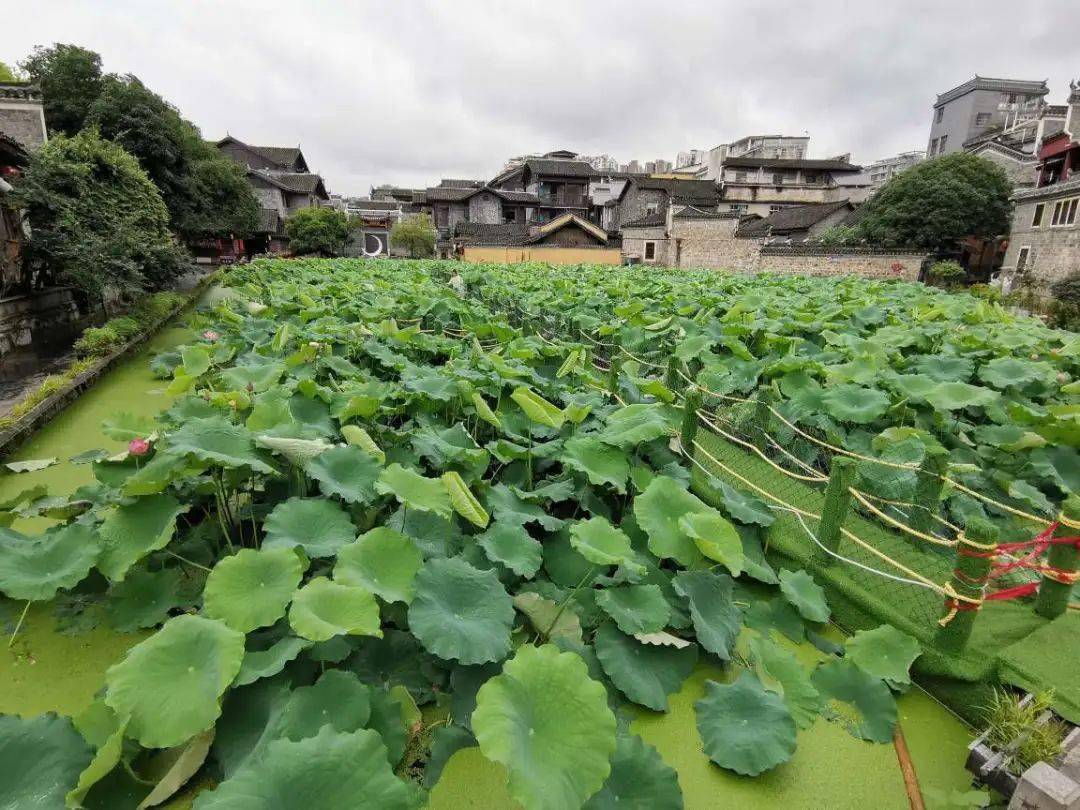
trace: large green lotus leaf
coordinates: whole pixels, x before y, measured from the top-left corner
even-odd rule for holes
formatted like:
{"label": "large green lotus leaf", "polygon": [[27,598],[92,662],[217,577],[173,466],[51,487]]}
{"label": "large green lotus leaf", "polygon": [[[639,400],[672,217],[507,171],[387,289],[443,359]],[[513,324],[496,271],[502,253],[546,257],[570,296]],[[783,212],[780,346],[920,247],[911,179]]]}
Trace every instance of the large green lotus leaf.
{"label": "large green lotus leaf", "polygon": [[23,535],[10,529],[0,528],[0,592],[12,599],[35,601],[52,599],[59,589],[72,588],[85,578],[98,560],[101,549],[98,539],[90,528],[81,524],[71,524],[36,536]]}
{"label": "large green lotus leaf", "polygon": [[774,630],[797,642],[804,640],[806,635],[806,626],[804,620],[796,608],[784,598],[779,596],[769,599],[756,599],[745,612],[744,621],[747,626],[767,636]]}
{"label": "large green lotus leaf", "polygon": [[459,750],[477,745],[475,738],[469,730],[461,726],[451,724],[447,724],[436,728],[432,737],[430,755],[424,769],[424,786],[430,790],[435,787],[449,759]]}
{"label": "large green lotus leaf", "polygon": [[81,772],[89,766],[94,752],[68,719],[49,713],[27,720],[14,715],[0,715],[0,810],[52,810],[65,807],[65,795],[76,787]]}
{"label": "large green lotus leaf", "polygon": [[595,652],[605,673],[616,687],[630,700],[656,711],[668,711],[668,695],[678,691],[697,663],[699,648],[691,643],[684,647],[645,644],[623,633],[613,623],[605,622],[596,632],[594,643]]}
{"label": "large green lotus leaf", "polygon": [[742,625],[742,616],[733,599],[734,583],[728,575],[703,570],[678,572],[672,582],[675,591],[688,601],[692,620],[699,645],[724,660],[729,660]]}
{"label": "large green lotus leaf", "polygon": [[504,667],[503,673],[488,680],[478,692],[476,708],[472,715],[472,727],[484,757],[508,768],[510,794],[529,810],[574,810],[602,787],[611,770],[610,758],[616,747],[616,720],[607,704],[607,693],[601,684],[589,678],[586,664],[577,654],[560,652],[555,646],[548,644],[538,647],[524,645]]}
{"label": "large green lotus leaf", "polygon": [[619,493],[625,493],[629,467],[626,451],[609,445],[592,436],[575,436],[566,441],[558,458],[562,463],[586,475],[590,483],[597,486],[610,485]]}
{"label": "large green lotus leaf", "polygon": [[737,576],[742,572],[744,552],[742,542],[739,533],[733,524],[715,512],[701,512],[683,515],[678,522],[679,528],[692,539],[699,551],[710,560],[723,564],[733,576]]}
{"label": "large green lotus leaf", "polygon": [[489,488],[486,495],[486,501],[489,508],[497,520],[506,523],[521,525],[533,522],[539,523],[543,528],[549,531],[556,531],[564,525],[565,521],[548,514],[544,509],[519,497],[504,484],[500,483]]}
{"label": "large green lotus leaf", "polygon": [[333,573],[335,581],[364,588],[388,602],[402,602],[407,604],[413,599],[415,578],[423,563],[423,557],[415,542],[410,537],[385,527],[377,527],[360,536],[357,540],[339,550]]}
{"label": "large green lotus leaf", "polygon": [[561,609],[558,603],[532,592],[522,592],[513,597],[513,605],[528,618],[535,631],[546,639],[556,640],[568,637],[580,645],[582,637],[582,629],[580,620],[576,613],[567,606]]}
{"label": "large green lotus leaf", "polygon": [[157,425],[153,419],[147,416],[135,415],[128,412],[119,412],[102,422],[102,432],[111,439],[123,442],[129,442],[133,439],[141,438],[145,439],[157,430]]}
{"label": "large green lotus leaf", "polygon": [[809,674],[793,653],[766,637],[753,638],[750,644],[751,654],[758,667],[758,674],[767,687],[781,694],[797,726],[802,730],[811,727],[822,710],[822,701],[818,692],[812,685]]}
{"label": "large green lotus leaf", "polygon": [[623,407],[608,415],[604,429],[599,435],[600,440],[607,444],[626,449],[633,448],[640,444],[651,441],[665,435],[672,429],[664,407],[658,404],[649,404],[635,403]]}
{"label": "large green lotus leaf", "polygon": [[601,566],[618,565],[639,573],[644,573],[642,566],[635,561],[635,556],[628,536],[622,531],[614,526],[604,517],[597,516],[577,522],[570,527],[570,546],[592,564]]}
{"label": "large green lotus leaf", "polygon": [[889,397],[880,390],[851,384],[844,384],[830,387],[821,398],[827,414],[838,420],[858,424],[868,424],[884,414],[890,405]]}
{"label": "large green lotus leaf", "polygon": [[395,776],[388,761],[387,750],[378,732],[363,728],[349,733],[339,732],[325,725],[316,736],[296,741],[281,739],[268,743],[262,756],[250,760],[232,776],[212,791],[201,793],[194,802],[193,810],[310,810],[314,807],[339,808],[370,808],[374,810],[411,810],[415,805],[415,790]]}
{"label": "large green lotus leaf", "polygon": [[376,484],[376,488],[379,493],[392,495],[408,509],[428,511],[445,518],[450,518],[453,512],[450,496],[442,480],[423,476],[394,462],[383,470]]}
{"label": "large green lotus leaf", "polygon": [[324,725],[330,725],[335,731],[348,732],[367,726],[371,715],[371,687],[361,683],[354,673],[331,668],[323,674],[315,684],[294,689],[272,727],[272,737],[277,738],[287,738],[295,741],[316,736]]}
{"label": "large green lotus leaf", "polygon": [[883,625],[869,630],[859,631],[845,642],[845,658],[855,664],[866,673],[874,677],[900,684],[910,684],[910,666],[921,653],[921,648],[917,640],[889,625]]}
{"label": "large green lotus leaf", "polygon": [[434,400],[442,402],[450,402],[458,392],[457,382],[442,375],[437,370],[416,366],[412,366],[403,370],[400,375],[401,382],[407,390],[423,394]]}
{"label": "large green lotus leaf", "polygon": [[426,649],[444,660],[456,660],[465,665],[503,660],[510,651],[510,632],[514,617],[513,603],[500,582],[494,570],[480,571],[459,558],[429,560],[416,577],[416,592],[408,612],[409,628]]}
{"label": "large green lotus leaf", "polygon": [[247,651],[244,656],[241,668],[234,682],[234,686],[243,686],[264,678],[271,677],[281,672],[288,663],[293,660],[303,651],[312,646],[313,642],[293,636],[286,636],[276,642],[266,650]]}
{"label": "large green lotus leaf", "polygon": [[331,557],[356,538],[356,529],[347,512],[335,502],[321,498],[305,498],[293,497],[276,505],[265,520],[263,526],[266,536],[261,547],[265,549],[282,548],[290,550],[297,546],[302,547],[308,556],[314,558]]}
{"label": "large green lotus leaf", "polygon": [[829,702],[828,711],[833,718],[843,723],[854,736],[878,743],[891,742],[897,717],[896,704],[889,687],[881,680],[865,672],[851,661],[835,659],[819,666],[812,676],[812,684]]}
{"label": "large green lotus leaf", "polygon": [[923,355],[915,359],[914,368],[920,373],[940,382],[953,381],[966,381],[971,375],[974,368],[973,363],[969,358],[952,355]]}
{"label": "large green lotus leaf", "polygon": [[1054,514],[1055,509],[1053,503],[1037,488],[1025,481],[1015,479],[1010,481],[1007,490],[1010,497],[1015,499],[1027,507],[1048,516]]}
{"label": "large green lotus leaf", "polygon": [[583,806],[583,810],[683,810],[683,799],[676,771],[664,762],[658,751],[635,734],[619,735],[615,752],[611,759],[611,772],[602,789],[591,797]]}
{"label": "large green lotus leaf", "polygon": [[708,483],[709,488],[717,492],[724,510],[735,520],[743,524],[755,524],[768,528],[775,520],[775,514],[769,505],[755,496],[733,487],[720,479],[710,476]]}
{"label": "large green lotus leaf", "polygon": [[273,468],[260,458],[255,448],[253,436],[246,428],[232,423],[222,415],[188,420],[168,437],[168,448],[172,453],[190,456],[209,464],[228,468],[247,467],[257,472],[274,473]]}
{"label": "large green lotus leaf", "polygon": [[806,620],[814,622],[824,622],[828,621],[830,614],[824,591],[805,570],[792,571],[788,569],[781,569],[779,576],[781,592]]}
{"label": "large green lotus leaf", "polygon": [[180,350],[185,373],[190,376],[195,377],[200,376],[208,371],[211,365],[211,356],[206,346],[183,346]]}
{"label": "large green lotus leaf", "polygon": [[439,430],[429,426],[421,429],[412,434],[409,440],[419,456],[428,459],[433,466],[441,470],[454,469],[465,473],[470,479],[481,477],[487,468],[490,457],[488,451],[480,448],[461,423],[457,423],[451,427]]}
{"label": "large green lotus leaf", "polygon": [[369,504],[376,498],[375,484],[381,469],[379,462],[360,447],[347,445],[328,449],[306,463],[305,470],[309,476],[319,482],[320,491],[327,495],[337,495],[348,503]]}
{"label": "large green lotus leaf", "polygon": [[313,641],[324,641],[339,635],[360,635],[381,637],[379,607],[373,595],[365,589],[333,582],[324,577],[315,577],[296,592],[289,610],[289,622],[296,634]]}
{"label": "large green lotus leaf", "polygon": [[754,674],[744,671],[734,683],[720,684],[710,680],[706,682],[706,695],[695,703],[697,728],[702,739],[704,751],[715,764],[745,776],[756,776],[789,760],[796,748],[796,726],[782,698],[766,690]]}
{"label": "large green lotus leaf", "polygon": [[265,391],[276,384],[286,369],[285,363],[252,356],[248,356],[246,363],[233,366],[221,372],[219,376],[225,388],[229,390],[246,390],[249,385],[257,392]]}
{"label": "large green lotus leaf", "polygon": [[531,421],[557,430],[562,426],[566,418],[564,412],[527,387],[518,387],[511,393],[511,398],[522,410]]}
{"label": "large green lotus leaf", "polygon": [[142,570],[130,572],[124,581],[109,588],[106,612],[110,626],[121,632],[132,632],[138,629],[155,626],[167,620],[169,611],[184,603],[180,593],[181,573],[178,569],[163,569],[158,571]]}
{"label": "large green lotus leaf", "polygon": [[506,566],[517,575],[527,578],[534,577],[542,564],[543,547],[541,543],[530,536],[524,526],[500,522],[496,522],[477,538],[478,543],[484,551],[488,559]]}
{"label": "large green lotus leaf", "polygon": [[1054,380],[1056,370],[1048,363],[1021,359],[1013,357],[998,357],[986,363],[979,369],[978,374],[979,379],[995,388],[1005,389],[1011,386],[1022,387],[1030,383],[1038,381],[1050,382]]}
{"label": "large green lotus leaf", "polygon": [[388,629],[382,639],[368,638],[361,640],[359,646],[347,660],[345,666],[357,675],[365,683],[386,690],[399,685],[405,687],[420,702],[427,702],[435,698],[435,689],[440,689],[446,678],[440,661],[425,651],[411,633],[400,630]]}
{"label": "large green lotus leaf", "polygon": [[671,609],[657,584],[625,585],[596,591],[595,599],[597,606],[613,619],[621,631],[629,635],[654,633],[663,630],[670,618]]}
{"label": "large green lotus leaf", "polygon": [[66,805],[71,808],[82,807],[83,800],[93,786],[106,777],[119,762],[123,750],[124,736],[127,720],[118,716],[104,701],[101,697],[96,697],[92,703],[73,719],[74,725],[85,741],[95,748],[93,759],[81,773],[77,785],[66,795]]}
{"label": "large green lotus leaf", "polygon": [[692,539],[679,527],[679,518],[688,513],[707,513],[713,510],[692,494],[676,479],[662,475],[656,475],[644,491],[634,499],[633,510],[638,523],[648,535],[648,549],[661,558],[670,558],[684,566],[691,567],[703,562],[704,558]]}
{"label": "large green lotus leaf", "polygon": [[266,434],[260,434],[255,440],[257,445],[285,458],[293,465],[304,466],[309,462],[330,449],[332,445],[325,438],[308,439],[295,437],[290,435],[282,436],[277,436]]}
{"label": "large green lotus leaf", "polygon": [[208,576],[203,593],[205,614],[223,621],[235,630],[247,633],[259,627],[271,625],[283,616],[303,576],[304,568],[300,558],[291,548],[263,548],[262,550],[242,549],[234,555],[225,557],[218,562]]}
{"label": "large green lotus leaf", "polygon": [[177,516],[187,509],[171,496],[159,494],[143,497],[130,504],[118,507],[107,516],[99,528],[99,536],[102,546],[102,552],[97,564],[100,571],[113,582],[121,581],[132,566],[152,551],[164,548],[171,540],[175,531]]}
{"label": "large green lotus leaf", "polygon": [[244,653],[244,636],[221,622],[203,617],[185,614],[171,619],[156,633],[129,650],[121,661],[109,668],[106,674],[106,703],[120,715],[130,717],[126,733],[146,748],[165,748],[180,745],[192,737],[212,727],[220,713],[219,699],[239,671]]}
{"label": "large green lotus leaf", "polygon": [[958,410],[970,407],[990,405],[998,400],[1000,395],[993,390],[960,382],[943,382],[937,384],[925,393],[925,398],[936,410],[949,411]]}

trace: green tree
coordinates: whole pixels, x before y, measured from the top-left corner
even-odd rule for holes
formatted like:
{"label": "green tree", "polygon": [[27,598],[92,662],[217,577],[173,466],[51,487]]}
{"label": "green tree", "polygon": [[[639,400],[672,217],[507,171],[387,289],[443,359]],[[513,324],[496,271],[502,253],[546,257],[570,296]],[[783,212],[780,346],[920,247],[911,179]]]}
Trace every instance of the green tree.
{"label": "green tree", "polygon": [[33,228],[28,248],[28,259],[37,272],[39,286],[48,283],[70,284],[90,294],[98,294],[106,287],[115,287],[128,294],[164,285],[187,267],[187,258],[170,234],[168,212],[158,191],[133,156],[118,145],[101,138],[95,130],[85,130],[71,137],[56,135],[32,155],[28,167],[13,191],[13,202],[25,209]]}
{"label": "green tree", "polygon": [[188,238],[203,235],[245,237],[254,232],[258,225],[260,208],[242,167],[205,141],[194,126],[185,122],[188,132],[186,154],[184,208],[174,216],[174,227],[182,235]]}
{"label": "green tree", "polygon": [[941,251],[953,246],[957,240],[969,236],[989,238],[1008,232],[1011,208],[1009,197],[1012,190],[1010,182],[1002,169],[987,159],[961,152],[927,160],[897,175],[866,203],[866,213],[856,228],[856,236],[869,242],[889,246],[909,246]]}
{"label": "green tree", "polygon": [[407,251],[411,258],[425,258],[434,255],[436,240],[436,233],[430,217],[425,214],[418,214],[401,219],[392,226],[390,233],[390,246]]}
{"label": "green tree", "polygon": [[336,256],[342,253],[352,225],[345,213],[329,207],[320,206],[301,209],[289,218],[285,224],[285,230],[290,240],[289,246],[291,251],[298,255],[309,254],[317,254],[325,256]]}
{"label": "green tree", "polygon": [[74,134],[84,126],[88,112],[100,92],[102,79],[100,55],[93,51],[70,44],[56,44],[46,47],[38,46],[30,56],[19,65],[27,76],[41,87],[46,121],[49,131],[55,133]]}
{"label": "green tree", "polygon": [[0,82],[15,82],[19,80],[18,78],[9,66],[1,60],[0,63]]}

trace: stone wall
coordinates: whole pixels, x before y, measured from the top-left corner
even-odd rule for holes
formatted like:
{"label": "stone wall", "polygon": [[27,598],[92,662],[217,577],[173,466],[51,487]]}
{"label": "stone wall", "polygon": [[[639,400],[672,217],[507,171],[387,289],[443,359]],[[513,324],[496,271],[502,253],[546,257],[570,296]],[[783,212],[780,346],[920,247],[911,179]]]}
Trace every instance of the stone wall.
{"label": "stone wall", "polygon": [[771,272],[818,276],[855,275],[868,278],[893,279],[912,281],[919,280],[922,266],[928,257],[927,253],[888,251],[854,248],[824,248],[813,246],[795,246],[773,247],[762,246],[752,272]]}
{"label": "stone wall", "polygon": [[498,224],[502,223],[502,200],[493,194],[486,192],[481,192],[470,197],[468,203],[469,216],[468,220],[473,223]]}
{"label": "stone wall", "polygon": [[100,313],[84,313],[79,307],[71,290],[66,287],[42,291],[31,295],[23,295],[0,299],[0,373],[5,371],[10,359],[18,350],[30,348],[36,351],[47,351],[58,346],[66,345],[84,328],[100,318]]}
{"label": "stone wall", "polygon": [[[661,226],[643,228],[622,228],[622,252],[624,256],[635,259],[642,263],[665,265],[670,265],[674,263],[669,257],[668,239],[665,228]],[[656,260],[647,262],[644,258],[646,241],[656,241]]]}
{"label": "stone wall", "polygon": [[638,219],[652,212],[664,210],[666,201],[666,193],[658,189],[642,189],[634,184],[624,195],[618,206],[618,221],[619,225]]}
{"label": "stone wall", "polygon": [[40,100],[32,97],[18,98],[0,94],[0,132],[31,150],[43,144],[46,139],[46,130],[42,104]]}
{"label": "stone wall", "polygon": [[691,219],[675,217],[673,221],[672,234],[675,249],[669,252],[670,263],[674,266],[693,268],[712,268],[746,272],[753,270],[760,246],[760,240],[736,238],[735,233],[739,221],[738,217]]}

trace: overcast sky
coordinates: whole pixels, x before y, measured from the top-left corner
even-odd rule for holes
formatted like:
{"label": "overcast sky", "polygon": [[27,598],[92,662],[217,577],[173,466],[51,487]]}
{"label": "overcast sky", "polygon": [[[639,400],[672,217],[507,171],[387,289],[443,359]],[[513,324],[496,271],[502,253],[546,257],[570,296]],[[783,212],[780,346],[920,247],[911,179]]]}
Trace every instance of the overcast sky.
{"label": "overcast sky", "polygon": [[134,73],[193,120],[210,139],[229,133],[254,145],[301,145],[310,165],[324,176],[332,192],[359,195],[378,182],[424,187],[442,177],[491,178],[510,155],[564,148],[588,154],[608,153],[620,160],[668,158],[689,147],[707,148],[752,133],[810,134],[812,157],[851,152],[860,163],[925,146],[934,95],[977,75],[1049,80],[1051,102],[1064,103],[1069,79],[1080,76],[1080,0],[975,0],[770,2],[599,0],[523,2],[315,0],[174,0],[32,0],[4,8],[0,60],[16,64],[37,44],[72,42],[101,52],[107,71]]}

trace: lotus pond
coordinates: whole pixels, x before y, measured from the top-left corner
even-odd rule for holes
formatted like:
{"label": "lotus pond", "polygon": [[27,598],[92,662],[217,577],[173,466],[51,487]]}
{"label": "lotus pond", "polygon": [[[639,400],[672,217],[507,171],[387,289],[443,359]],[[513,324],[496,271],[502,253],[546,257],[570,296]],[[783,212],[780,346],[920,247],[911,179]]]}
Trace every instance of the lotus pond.
{"label": "lotus pond", "polygon": [[[767,557],[761,540],[770,509],[743,491],[708,504],[688,489],[689,471],[672,438],[681,417],[659,386],[628,370],[613,386],[588,363],[585,342],[548,340],[512,325],[493,290],[512,291],[518,307],[555,310],[554,302],[540,303],[535,268],[469,270],[466,296],[445,283],[453,264],[399,262],[265,261],[231,272],[229,295],[193,319],[192,332],[164,335],[157,354],[117,371],[20,453],[32,471],[2,482],[7,526],[0,541],[0,581],[9,633],[19,627],[5,663],[0,743],[0,807],[136,807],[180,799],[197,807],[627,807],[908,806],[892,743],[899,718],[928,796],[963,807],[965,729],[910,684],[918,643],[887,625],[845,639],[829,627],[830,607],[812,576]],[[711,303],[683,312],[706,286],[699,278],[678,306],[659,296],[656,313],[620,312],[633,288],[590,278],[591,312],[553,268],[560,309],[594,332],[618,325],[629,347],[636,331],[662,333],[676,322],[687,340]],[[1024,432],[1068,432],[1068,381],[1022,394],[1041,421]],[[1069,485],[1056,451],[1041,454],[1025,481],[1052,502]],[[889,409],[862,423],[827,415],[847,442],[888,429]],[[952,296],[863,282],[869,297],[927,295],[948,313]],[[813,281],[815,305],[827,311],[856,285]],[[903,417],[920,438],[936,426],[920,403]],[[743,334],[764,367],[775,366],[769,339]],[[1051,363],[1074,371],[1075,345],[1061,342]],[[966,456],[967,474],[995,479],[994,465]],[[738,354],[718,339],[708,349],[720,359]],[[653,280],[629,273],[647,301]],[[752,307],[754,281],[737,279]],[[699,373],[720,374],[709,356]]]}

